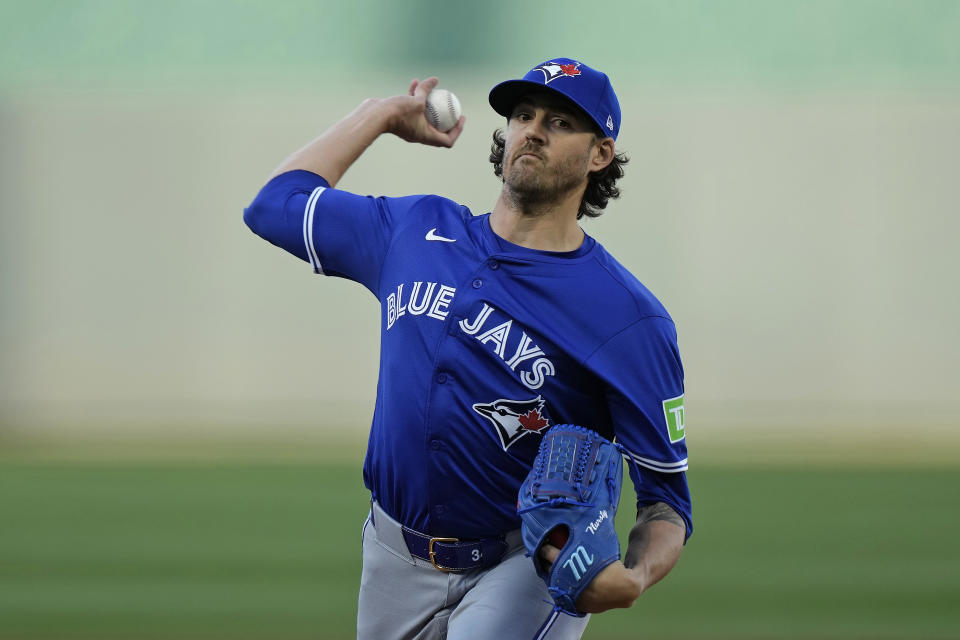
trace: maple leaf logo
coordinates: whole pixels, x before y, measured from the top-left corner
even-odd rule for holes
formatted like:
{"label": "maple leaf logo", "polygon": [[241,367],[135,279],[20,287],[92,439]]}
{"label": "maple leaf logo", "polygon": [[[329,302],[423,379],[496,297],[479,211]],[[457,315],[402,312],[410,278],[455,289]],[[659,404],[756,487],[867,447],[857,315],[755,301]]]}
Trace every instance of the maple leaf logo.
{"label": "maple leaf logo", "polygon": [[547,426],[549,422],[542,417],[538,409],[533,409],[528,412],[518,417],[518,421],[523,428],[529,431],[538,431]]}
{"label": "maple leaf logo", "polygon": [[570,76],[575,76],[580,75],[581,72],[576,64],[562,64],[558,66],[560,66],[561,70],[565,75]]}

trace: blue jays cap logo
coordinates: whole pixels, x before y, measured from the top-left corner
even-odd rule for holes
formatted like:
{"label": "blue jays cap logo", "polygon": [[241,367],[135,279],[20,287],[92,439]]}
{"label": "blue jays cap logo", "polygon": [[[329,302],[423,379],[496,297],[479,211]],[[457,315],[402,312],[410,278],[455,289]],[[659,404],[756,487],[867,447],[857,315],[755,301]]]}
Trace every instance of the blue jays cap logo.
{"label": "blue jays cap logo", "polygon": [[[607,75],[575,59],[562,57],[550,59],[531,69],[521,78],[502,82],[490,89],[489,102],[496,112],[509,119],[515,106],[531,89],[531,85],[542,87],[557,93],[571,101],[589,117],[599,130],[616,139],[620,130],[621,111],[618,100]],[[577,81],[553,83],[560,78],[571,78]]]}
{"label": "blue jays cap logo", "polygon": [[565,63],[549,62],[536,67],[533,71],[541,71],[544,75],[544,83],[547,84],[561,77],[575,77],[581,75],[580,66],[579,62]]}

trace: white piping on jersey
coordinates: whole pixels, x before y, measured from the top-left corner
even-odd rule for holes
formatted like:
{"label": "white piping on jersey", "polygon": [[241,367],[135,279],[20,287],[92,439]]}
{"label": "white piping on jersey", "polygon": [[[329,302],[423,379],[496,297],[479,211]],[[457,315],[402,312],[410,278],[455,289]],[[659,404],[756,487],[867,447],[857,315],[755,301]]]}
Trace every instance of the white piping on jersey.
{"label": "white piping on jersey", "polygon": [[560,610],[555,608],[544,622],[532,640],[542,640],[545,638],[560,614]]}
{"label": "white piping on jersey", "polygon": [[688,458],[676,462],[668,463],[638,456],[626,450],[624,457],[632,460],[639,465],[655,471],[666,473],[676,473],[688,470]]}
{"label": "white piping on jersey", "polygon": [[312,232],[316,203],[320,195],[325,189],[325,187],[317,187],[311,194],[305,207],[303,227],[303,235],[308,257],[315,274],[324,274],[314,245],[313,235]]}

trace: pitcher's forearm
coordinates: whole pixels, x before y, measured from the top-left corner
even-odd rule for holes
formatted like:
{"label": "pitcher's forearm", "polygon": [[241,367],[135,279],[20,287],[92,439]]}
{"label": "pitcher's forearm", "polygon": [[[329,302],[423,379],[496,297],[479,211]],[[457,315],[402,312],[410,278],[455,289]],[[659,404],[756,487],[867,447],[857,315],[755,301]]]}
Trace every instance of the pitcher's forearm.
{"label": "pitcher's forearm", "polygon": [[643,592],[668,574],[676,563],[683,549],[685,537],[685,524],[681,517],[670,507],[663,502],[641,507],[636,525],[630,531],[627,550],[624,556],[624,564],[637,577]]}
{"label": "pitcher's forearm", "polygon": [[448,131],[442,132],[434,128],[428,123],[425,113],[426,98],[439,81],[435,76],[421,82],[416,79],[412,80],[406,95],[397,95],[386,98],[365,100],[354,111],[323,134],[289,157],[275,170],[271,177],[297,169],[308,170],[321,176],[332,186],[336,185],[347,170],[359,157],[381,134],[389,132],[409,142],[441,147],[452,147],[462,131],[465,119],[462,115],[456,125]]}
{"label": "pitcher's forearm", "polygon": [[282,173],[298,169],[310,171],[324,177],[332,187],[338,182],[347,170],[380,135],[388,131],[391,114],[390,101],[370,98],[364,101],[352,112],[321,135],[285,159],[270,176],[271,178]]}

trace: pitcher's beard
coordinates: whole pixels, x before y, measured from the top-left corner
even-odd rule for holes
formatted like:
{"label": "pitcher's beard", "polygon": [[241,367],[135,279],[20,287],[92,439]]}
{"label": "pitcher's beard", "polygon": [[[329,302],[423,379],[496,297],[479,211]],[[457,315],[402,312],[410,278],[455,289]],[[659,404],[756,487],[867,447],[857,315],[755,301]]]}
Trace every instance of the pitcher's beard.
{"label": "pitcher's beard", "polygon": [[[586,166],[579,167],[573,159],[553,169],[542,165],[542,159],[537,158],[532,160],[522,160],[518,167],[515,159],[509,170],[504,175],[504,194],[523,214],[538,215],[548,212],[555,205],[565,200],[570,193],[583,188]],[[534,163],[541,163],[539,166],[523,166]]]}

